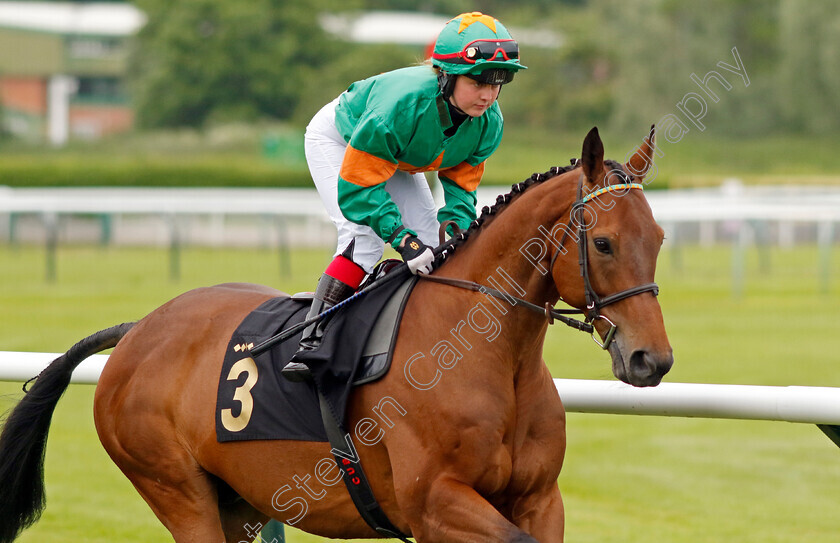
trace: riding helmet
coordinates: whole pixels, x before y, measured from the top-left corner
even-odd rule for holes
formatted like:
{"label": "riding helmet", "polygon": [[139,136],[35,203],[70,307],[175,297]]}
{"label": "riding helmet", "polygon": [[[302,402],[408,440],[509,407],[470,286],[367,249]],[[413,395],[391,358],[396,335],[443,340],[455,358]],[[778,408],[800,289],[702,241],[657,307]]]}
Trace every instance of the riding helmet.
{"label": "riding helmet", "polygon": [[432,64],[440,69],[439,81],[444,97],[448,98],[451,94],[456,76],[465,75],[480,82],[495,85],[502,85],[510,82],[518,70],[528,68],[520,63],[518,45],[503,24],[493,17],[479,12],[472,12],[458,15],[447,23],[436,40],[432,57]]}

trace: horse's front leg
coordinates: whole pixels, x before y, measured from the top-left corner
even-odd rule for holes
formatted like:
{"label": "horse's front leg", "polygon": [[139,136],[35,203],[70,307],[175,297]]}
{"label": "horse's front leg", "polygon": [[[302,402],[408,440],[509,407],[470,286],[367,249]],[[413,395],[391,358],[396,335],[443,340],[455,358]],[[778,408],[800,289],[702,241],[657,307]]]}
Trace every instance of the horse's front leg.
{"label": "horse's front leg", "polygon": [[416,492],[407,498],[411,503],[401,503],[402,510],[411,512],[409,522],[413,536],[420,543],[449,542],[516,543],[534,543],[538,541],[510,522],[471,487],[447,476],[441,476],[430,483],[425,492]]}
{"label": "horse's front leg", "polygon": [[513,502],[510,515],[511,519],[515,525],[542,543],[562,543],[564,539],[564,530],[565,516],[563,503],[560,491],[556,483],[543,490],[522,496]]}
{"label": "horse's front leg", "polygon": [[516,446],[513,456],[513,468],[506,498],[500,508],[515,525],[543,543],[563,543],[565,518],[563,502],[557,482],[565,454],[565,411],[558,395],[552,378],[544,364],[538,364],[530,371],[525,370],[520,373],[517,389],[517,408],[518,418]]}

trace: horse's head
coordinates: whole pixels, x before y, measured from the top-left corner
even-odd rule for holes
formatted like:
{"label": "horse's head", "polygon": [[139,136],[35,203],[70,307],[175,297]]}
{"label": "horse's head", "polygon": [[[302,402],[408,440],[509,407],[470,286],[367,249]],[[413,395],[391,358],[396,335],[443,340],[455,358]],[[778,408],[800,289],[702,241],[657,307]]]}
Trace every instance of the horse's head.
{"label": "horse's head", "polygon": [[656,386],[674,363],[672,350],[666,335],[654,279],[657,257],[664,237],[662,229],[656,224],[640,184],[650,167],[654,154],[654,129],[625,165],[604,160],[604,148],[597,129],[593,128],[584,140],[580,166],[568,174],[577,178],[579,186],[577,200],[568,219],[568,241],[557,258],[566,260],[565,265],[551,267],[555,284],[562,299],[571,305],[583,310],[605,343],[612,358],[613,372],[618,379],[635,386]]}

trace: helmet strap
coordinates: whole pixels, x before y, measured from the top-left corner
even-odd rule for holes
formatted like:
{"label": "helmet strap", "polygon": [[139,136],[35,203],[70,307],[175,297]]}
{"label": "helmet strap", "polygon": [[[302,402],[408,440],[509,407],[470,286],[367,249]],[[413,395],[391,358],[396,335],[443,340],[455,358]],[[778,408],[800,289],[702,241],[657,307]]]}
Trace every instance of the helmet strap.
{"label": "helmet strap", "polygon": [[457,75],[448,73],[442,70],[440,70],[438,74],[438,83],[442,96],[448,103],[454,91]]}

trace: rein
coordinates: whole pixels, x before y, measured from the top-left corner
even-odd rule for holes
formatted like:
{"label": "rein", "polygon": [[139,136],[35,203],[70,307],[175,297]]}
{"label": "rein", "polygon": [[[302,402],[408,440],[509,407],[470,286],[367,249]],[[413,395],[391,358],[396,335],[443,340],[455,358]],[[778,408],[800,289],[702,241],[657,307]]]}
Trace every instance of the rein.
{"label": "rein", "polygon": [[[556,320],[578,330],[591,334],[593,341],[603,349],[608,349],[618,328],[610,319],[599,312],[602,308],[630,297],[647,292],[658,295],[659,288],[656,283],[644,284],[602,297],[595,292],[590,281],[588,260],[587,229],[583,213],[584,204],[602,195],[619,190],[644,189],[642,184],[628,182],[607,186],[583,196],[583,172],[578,181],[577,196],[572,208],[564,235],[557,249],[551,257],[549,270],[553,268],[575,221],[577,222],[579,262],[580,272],[583,279],[586,303],[586,309],[559,309],[547,303],[541,306],[490,287],[466,280],[418,274],[421,279],[485,294],[544,315],[551,325]],[[400,274],[391,272],[347,299],[325,311],[272,336],[250,350],[253,356],[257,356],[275,345],[288,339],[306,326],[351,303],[360,297],[381,286]],[[441,242],[434,252],[437,257],[443,254],[454,244],[456,237],[444,242],[446,229],[454,225],[455,236],[464,237],[453,221],[445,221],[439,231]],[[593,323],[597,318],[605,321],[610,327],[602,343],[598,338]],[[584,320],[573,319],[567,315],[584,315]]]}
{"label": "rein", "polygon": [[[588,260],[587,226],[585,222],[583,210],[586,203],[602,195],[619,190],[643,189],[643,184],[628,182],[607,186],[583,196],[583,184],[584,176],[582,172],[578,181],[577,194],[563,238],[551,258],[549,270],[553,268],[574,222],[577,224],[577,238],[580,274],[583,279],[586,304],[586,309],[559,309],[547,303],[543,307],[512,295],[472,281],[451,278],[423,275],[419,276],[425,280],[482,293],[534,311],[544,315],[551,325],[555,319],[573,328],[591,334],[594,342],[604,349],[608,349],[614,338],[618,326],[601,313],[601,309],[617,302],[649,291],[656,297],[660,290],[656,283],[644,284],[602,297],[597,294],[591,285]],[[597,319],[603,319],[610,327],[603,341],[598,340],[593,322]],[[566,315],[583,314],[584,320],[578,320]]]}
{"label": "rein", "polygon": [[582,314],[583,310],[573,309],[558,309],[547,303],[543,307],[523,299],[475,282],[459,279],[426,275],[419,275],[421,279],[481,293],[510,302],[515,306],[521,306],[545,316],[551,325],[556,319],[571,327],[587,333],[594,333],[594,327],[588,323],[565,316],[571,314]]}

